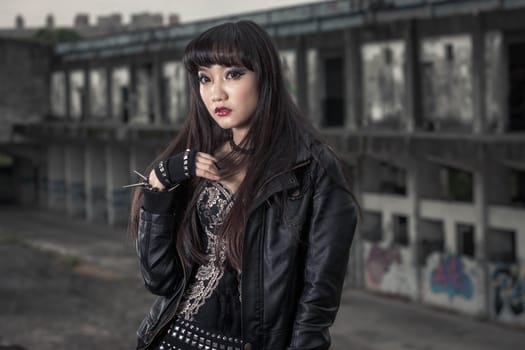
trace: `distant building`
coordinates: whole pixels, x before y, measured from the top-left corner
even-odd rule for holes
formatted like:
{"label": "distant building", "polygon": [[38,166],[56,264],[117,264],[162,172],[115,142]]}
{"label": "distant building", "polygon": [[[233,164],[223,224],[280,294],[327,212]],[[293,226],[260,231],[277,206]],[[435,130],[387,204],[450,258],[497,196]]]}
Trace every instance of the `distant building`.
{"label": "distant building", "polygon": [[74,21],[74,28],[77,29],[77,28],[80,29],[84,28],[89,27],[89,15],[84,13],[80,13],[76,15]]}
{"label": "distant building", "polygon": [[15,27],[17,30],[24,29],[24,27],[25,25],[23,16],[19,15],[18,14],[15,20]]}
{"label": "distant building", "polygon": [[55,28],[55,24],[54,17],[52,14],[48,14],[46,17],[46,28],[50,30],[54,29]]}
{"label": "distant building", "polygon": [[[78,13],[74,18],[72,27],[56,27],[53,14],[48,14],[45,19],[45,28],[50,30],[59,29],[71,29],[77,32],[82,38],[92,38],[122,32],[132,31],[151,28],[162,27],[164,24],[164,18],[162,14],[145,12],[143,13],[132,14],[131,18],[129,23],[124,23],[120,13],[114,13],[97,17],[96,24],[91,25],[89,15],[85,13]],[[33,37],[37,31],[43,27],[38,27],[26,28],[24,19],[22,15],[18,15],[15,19],[15,28],[0,28],[0,38],[29,39]],[[178,14],[169,14],[168,25],[175,25],[180,24],[180,18]]]}
{"label": "distant building", "polygon": [[175,25],[180,23],[180,16],[177,14],[170,14],[168,17],[168,25]]}
{"label": "distant building", "polygon": [[146,12],[146,13],[133,14],[131,17],[131,21],[130,26],[134,29],[142,29],[155,27],[159,27],[163,25],[163,18],[162,14],[151,14]]}

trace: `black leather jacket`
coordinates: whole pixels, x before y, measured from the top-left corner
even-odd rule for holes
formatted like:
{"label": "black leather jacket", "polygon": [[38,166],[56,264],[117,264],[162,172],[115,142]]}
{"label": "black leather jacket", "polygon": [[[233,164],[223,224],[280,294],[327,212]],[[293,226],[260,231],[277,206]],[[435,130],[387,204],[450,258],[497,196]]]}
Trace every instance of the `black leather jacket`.
{"label": "black leather jacket", "polygon": [[[350,248],[356,225],[357,211],[352,195],[343,187],[345,182],[339,163],[326,146],[319,145],[301,150],[295,166],[288,171],[279,173],[270,178],[252,206],[244,235],[242,273],[242,338],[246,341],[245,350],[328,349],[330,345],[329,327],[333,324],[339,304]],[[173,317],[189,277],[182,267],[175,251],[174,230],[177,220],[177,215],[157,215],[141,209],[140,215],[137,248],[142,273],[147,289],[159,296],[138,329],[138,349],[146,349]],[[285,206],[280,205],[282,196],[285,196]]]}

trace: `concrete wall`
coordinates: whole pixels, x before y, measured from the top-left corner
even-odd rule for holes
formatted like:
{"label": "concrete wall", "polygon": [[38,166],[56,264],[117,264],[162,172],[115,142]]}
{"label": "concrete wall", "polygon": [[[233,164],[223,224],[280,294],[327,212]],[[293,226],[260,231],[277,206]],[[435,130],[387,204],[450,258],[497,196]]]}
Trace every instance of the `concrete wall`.
{"label": "concrete wall", "polygon": [[[16,122],[21,123],[31,121],[39,121],[50,110],[49,101],[49,93],[50,89],[49,78],[51,56],[50,55],[50,48],[33,42],[0,38],[0,121],[7,129],[6,122]],[[0,132],[0,141],[2,141],[2,132]]]}

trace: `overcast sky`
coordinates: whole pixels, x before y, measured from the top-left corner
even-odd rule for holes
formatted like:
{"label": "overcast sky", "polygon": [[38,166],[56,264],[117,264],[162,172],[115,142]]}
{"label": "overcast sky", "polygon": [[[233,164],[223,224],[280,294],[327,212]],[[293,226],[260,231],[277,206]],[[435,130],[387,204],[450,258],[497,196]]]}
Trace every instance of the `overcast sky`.
{"label": "overcast sky", "polygon": [[167,15],[171,13],[178,13],[181,20],[185,22],[200,19],[240,13],[263,9],[294,5],[303,3],[316,2],[312,0],[228,0],[224,1],[214,0],[0,0],[0,28],[14,27],[15,18],[19,13],[24,17],[26,26],[31,27],[44,25],[47,14],[52,13],[55,18],[55,24],[59,26],[71,26],[76,14],[82,12],[90,15],[90,23],[94,24],[98,15],[105,15],[117,12],[122,14],[125,23],[129,22],[130,13],[145,12],[163,13],[167,22]]}

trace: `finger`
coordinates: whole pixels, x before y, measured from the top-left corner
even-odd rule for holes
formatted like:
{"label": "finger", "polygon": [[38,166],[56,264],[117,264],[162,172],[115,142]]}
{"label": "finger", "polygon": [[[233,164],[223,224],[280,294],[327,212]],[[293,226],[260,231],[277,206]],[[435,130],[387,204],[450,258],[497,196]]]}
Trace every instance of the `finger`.
{"label": "finger", "polygon": [[209,162],[203,163],[205,162],[200,162],[195,164],[195,171],[200,170],[204,172],[219,176],[219,171],[217,167],[214,163]]}
{"label": "finger", "polygon": [[209,154],[201,152],[198,152],[196,155],[196,159],[205,159],[209,160],[213,162],[217,162],[217,159],[213,156]]}
{"label": "finger", "polygon": [[197,158],[195,162],[195,167],[198,168],[211,171],[211,170],[215,171],[219,171],[218,170],[217,164],[213,161],[209,159],[205,158]]}
{"label": "finger", "polygon": [[205,178],[214,181],[218,181],[220,180],[220,176],[215,173],[210,172],[203,169],[196,169],[196,176],[199,177]]}

